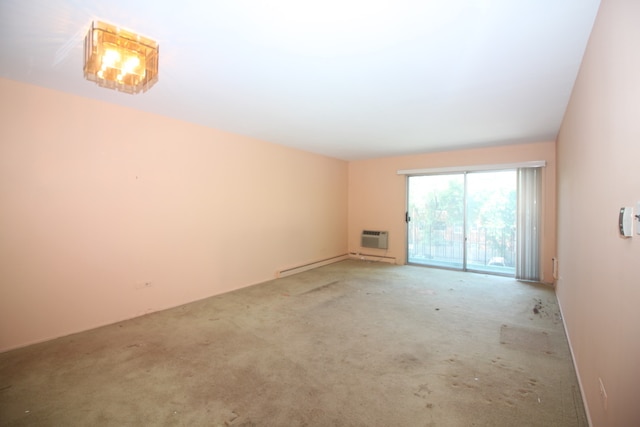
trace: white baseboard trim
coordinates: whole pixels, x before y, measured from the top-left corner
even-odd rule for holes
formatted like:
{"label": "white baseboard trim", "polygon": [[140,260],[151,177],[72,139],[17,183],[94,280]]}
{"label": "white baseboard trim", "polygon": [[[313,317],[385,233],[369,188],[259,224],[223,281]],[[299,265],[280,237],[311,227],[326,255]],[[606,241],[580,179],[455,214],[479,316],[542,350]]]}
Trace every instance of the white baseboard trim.
{"label": "white baseboard trim", "polygon": [[587,420],[589,427],[593,427],[587,400],[585,398],[585,392],[576,360],[570,336],[569,336],[561,303],[556,294],[556,300],[557,300],[560,311],[561,318],[564,331],[569,347],[573,365],[575,370],[582,399],[586,414]]}

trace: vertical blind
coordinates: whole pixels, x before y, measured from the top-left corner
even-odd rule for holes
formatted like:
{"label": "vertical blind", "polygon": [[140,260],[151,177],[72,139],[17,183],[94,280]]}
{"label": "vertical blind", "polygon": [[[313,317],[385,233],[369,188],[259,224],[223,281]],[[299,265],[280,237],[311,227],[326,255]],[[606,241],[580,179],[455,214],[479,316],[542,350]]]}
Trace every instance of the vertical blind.
{"label": "vertical blind", "polygon": [[519,168],[517,176],[518,196],[516,242],[517,246],[516,255],[516,279],[536,281],[540,280],[540,233],[541,177],[541,167]]}

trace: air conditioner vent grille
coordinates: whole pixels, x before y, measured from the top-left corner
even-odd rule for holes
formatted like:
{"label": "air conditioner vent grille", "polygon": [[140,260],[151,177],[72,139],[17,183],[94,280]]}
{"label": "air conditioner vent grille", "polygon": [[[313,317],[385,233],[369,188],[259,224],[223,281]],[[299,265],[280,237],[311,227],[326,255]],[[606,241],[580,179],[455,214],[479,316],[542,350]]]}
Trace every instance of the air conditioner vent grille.
{"label": "air conditioner vent grille", "polygon": [[361,247],[383,249],[388,249],[388,232],[386,231],[367,230],[363,230],[361,236]]}

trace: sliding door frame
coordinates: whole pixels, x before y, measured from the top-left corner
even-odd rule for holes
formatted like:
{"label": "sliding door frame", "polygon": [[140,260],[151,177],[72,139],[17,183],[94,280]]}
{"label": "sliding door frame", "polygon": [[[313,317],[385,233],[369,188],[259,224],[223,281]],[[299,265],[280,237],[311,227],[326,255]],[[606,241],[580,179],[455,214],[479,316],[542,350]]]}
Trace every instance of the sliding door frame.
{"label": "sliding door frame", "polygon": [[[463,231],[463,252],[462,271],[476,271],[486,273],[486,271],[470,269],[467,266],[467,243],[468,239],[467,230],[467,174],[470,172],[479,172],[483,171],[488,172],[494,171],[496,172],[510,170],[514,170],[518,171],[523,168],[544,168],[546,165],[546,161],[532,161],[516,163],[468,166],[441,168],[411,169],[397,171],[397,175],[405,175],[405,189],[406,193],[405,202],[405,227],[406,244],[405,248],[406,254],[406,264],[415,264],[409,262],[409,190],[409,178],[415,176],[440,175],[461,173],[464,177],[464,184]],[[538,276],[540,276],[541,270],[540,260],[540,252],[538,255]],[[537,246],[539,251],[541,247],[541,242],[537,241]],[[517,250],[521,250],[521,245],[519,241],[517,244]],[[538,280],[538,278],[527,278],[524,280]],[[516,279],[519,270],[518,266],[516,266]],[[519,227],[520,219],[518,219],[517,227]],[[520,188],[517,188],[519,198]],[[516,214],[520,217],[520,211]],[[520,257],[517,253],[515,257]],[[516,207],[519,211],[520,206]],[[493,274],[501,274],[499,273],[490,273]]]}

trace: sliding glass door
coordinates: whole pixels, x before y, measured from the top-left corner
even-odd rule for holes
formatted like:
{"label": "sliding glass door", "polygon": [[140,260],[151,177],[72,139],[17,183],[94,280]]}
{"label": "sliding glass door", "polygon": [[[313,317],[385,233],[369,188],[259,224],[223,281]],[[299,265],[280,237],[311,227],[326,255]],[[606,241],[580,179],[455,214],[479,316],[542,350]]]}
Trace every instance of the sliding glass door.
{"label": "sliding glass door", "polygon": [[413,176],[408,177],[408,263],[509,275],[515,275],[515,266],[517,203],[517,175],[515,170],[476,172]]}
{"label": "sliding glass door", "polygon": [[467,263],[466,268],[470,270],[510,275],[515,275],[516,224],[517,218],[517,174],[515,170],[508,171],[476,172],[467,174]]}
{"label": "sliding glass door", "polygon": [[409,208],[408,213],[408,262],[433,266],[460,269],[464,268],[464,219],[465,215],[464,194],[465,178],[463,174],[444,174],[440,175],[409,176],[408,193]]}

